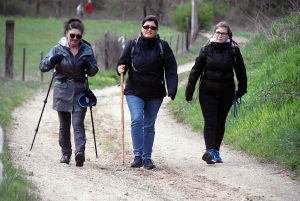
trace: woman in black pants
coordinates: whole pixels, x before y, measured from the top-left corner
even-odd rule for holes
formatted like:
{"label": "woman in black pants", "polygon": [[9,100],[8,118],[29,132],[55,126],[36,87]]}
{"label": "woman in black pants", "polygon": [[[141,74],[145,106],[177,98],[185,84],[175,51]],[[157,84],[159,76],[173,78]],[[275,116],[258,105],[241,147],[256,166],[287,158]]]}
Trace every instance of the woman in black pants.
{"label": "woman in black pants", "polygon": [[[220,22],[215,27],[213,35],[207,42],[205,46],[201,48],[199,56],[196,59],[195,64],[192,69],[189,76],[189,80],[187,85],[185,94],[187,102],[191,102],[193,98],[193,94],[195,90],[195,86],[199,78],[201,77],[201,82],[199,86],[199,99],[205,123],[204,126],[204,136],[206,147],[206,151],[202,158],[208,164],[221,163],[223,162],[219,152],[222,141],[224,136],[226,119],[236,95],[238,99],[243,96],[247,91],[247,77],[244,62],[238,45],[232,38],[232,32],[229,26],[226,22]],[[238,83],[237,91],[235,91],[234,74],[235,72]]]}

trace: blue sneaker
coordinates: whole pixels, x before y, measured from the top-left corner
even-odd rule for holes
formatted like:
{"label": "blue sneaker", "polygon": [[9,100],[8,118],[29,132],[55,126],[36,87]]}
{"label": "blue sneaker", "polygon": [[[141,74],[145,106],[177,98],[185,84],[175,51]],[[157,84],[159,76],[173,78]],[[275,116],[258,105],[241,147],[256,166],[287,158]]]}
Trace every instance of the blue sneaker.
{"label": "blue sneaker", "polygon": [[207,164],[215,164],[215,161],[213,160],[214,156],[214,150],[212,149],[207,149],[203,156],[202,155],[202,160],[206,161]]}
{"label": "blue sneaker", "polygon": [[144,168],[147,169],[151,169],[155,168],[155,166],[152,161],[151,159],[144,159],[143,163],[144,161]]}
{"label": "blue sneaker", "polygon": [[142,167],[143,165],[143,161],[141,156],[135,156],[134,160],[131,164],[131,167],[138,168]]}
{"label": "blue sneaker", "polygon": [[216,163],[223,163],[222,158],[220,156],[219,150],[214,150],[213,159]]}

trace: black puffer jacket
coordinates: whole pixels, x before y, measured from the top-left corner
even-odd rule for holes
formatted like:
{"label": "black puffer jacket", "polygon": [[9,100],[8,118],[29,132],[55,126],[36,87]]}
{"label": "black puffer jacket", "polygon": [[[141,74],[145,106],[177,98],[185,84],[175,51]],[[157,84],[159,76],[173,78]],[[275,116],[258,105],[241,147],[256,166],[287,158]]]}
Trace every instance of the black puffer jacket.
{"label": "black puffer jacket", "polygon": [[219,43],[211,42],[210,44],[201,48],[199,56],[196,59],[195,64],[190,72],[188,84],[186,88],[186,100],[188,101],[192,100],[193,95],[195,88],[196,84],[203,71],[202,80],[200,86],[200,91],[205,91],[212,94],[222,96],[235,91],[234,72],[235,72],[238,83],[237,89],[242,96],[247,92],[247,78],[246,71],[242,56],[240,50],[237,46],[232,46],[229,42],[223,43]]}
{"label": "black puffer jacket", "polygon": [[[126,66],[125,69],[125,74],[128,70],[128,76],[125,87],[124,94],[132,94],[145,99],[153,98],[157,98],[166,96],[165,80],[167,85],[168,96],[170,96],[174,99],[176,95],[177,91],[178,81],[177,68],[177,64],[173,52],[166,41],[162,40],[161,41],[163,48],[163,57],[161,53],[158,40],[160,40],[158,34],[157,37],[153,39],[144,39],[141,35],[138,40],[134,39],[128,42],[125,47],[118,62],[117,67],[122,64]],[[135,50],[132,52],[133,45]]]}

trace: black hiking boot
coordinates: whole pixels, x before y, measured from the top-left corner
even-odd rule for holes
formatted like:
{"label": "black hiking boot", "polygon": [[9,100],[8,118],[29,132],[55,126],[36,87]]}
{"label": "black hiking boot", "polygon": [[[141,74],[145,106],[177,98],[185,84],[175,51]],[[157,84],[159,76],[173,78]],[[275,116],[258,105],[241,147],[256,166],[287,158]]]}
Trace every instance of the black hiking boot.
{"label": "black hiking boot", "polygon": [[134,160],[131,164],[131,167],[138,168],[142,167],[143,165],[143,161],[141,156],[135,156]]}
{"label": "black hiking boot", "polygon": [[142,162],[144,162],[144,168],[149,170],[150,169],[156,168],[155,167],[155,166],[152,161],[151,159],[146,159]]}
{"label": "black hiking boot", "polygon": [[70,158],[72,157],[65,155],[64,154],[60,160],[60,163],[64,163],[69,164],[70,162]]}
{"label": "black hiking boot", "polygon": [[85,160],[85,156],[83,152],[78,152],[78,154],[77,152],[75,156],[76,166],[81,167],[82,167]]}

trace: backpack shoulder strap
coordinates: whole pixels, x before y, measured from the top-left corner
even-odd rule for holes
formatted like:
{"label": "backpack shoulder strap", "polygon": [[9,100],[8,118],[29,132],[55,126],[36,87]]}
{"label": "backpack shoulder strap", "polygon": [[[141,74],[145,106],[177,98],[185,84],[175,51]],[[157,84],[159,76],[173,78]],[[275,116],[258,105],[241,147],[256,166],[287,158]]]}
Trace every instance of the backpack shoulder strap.
{"label": "backpack shoulder strap", "polygon": [[163,43],[161,39],[158,39],[158,41],[160,49],[160,54],[164,60],[164,54],[163,47]]}
{"label": "backpack shoulder strap", "polygon": [[138,37],[132,40],[131,41],[131,59],[133,56],[133,54],[136,46],[138,42],[140,37]]}

